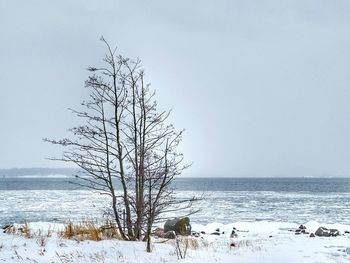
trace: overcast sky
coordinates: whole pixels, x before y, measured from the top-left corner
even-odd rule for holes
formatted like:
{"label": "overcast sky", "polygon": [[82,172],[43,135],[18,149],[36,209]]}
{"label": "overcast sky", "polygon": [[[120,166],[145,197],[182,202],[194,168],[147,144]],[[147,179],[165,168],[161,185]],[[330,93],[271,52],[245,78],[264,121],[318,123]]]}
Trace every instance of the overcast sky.
{"label": "overcast sky", "polygon": [[59,167],[63,164],[47,161],[45,157],[59,155],[61,149],[41,141],[43,137],[60,138],[67,135],[66,130],[77,122],[75,117],[68,112],[67,107],[76,107],[88,95],[82,84],[87,76],[86,67],[100,64],[105,50],[99,39],[102,34],[110,43],[118,45],[120,53],[130,57],[140,57],[146,70],[147,79],[156,91],[160,107],[173,109],[172,119],[177,128],[187,128],[182,148],[188,162],[195,162],[185,174],[195,176],[350,176],[350,0],[254,1],[247,0],[207,1],[171,0],[112,1],[32,1],[0,0],[0,168],[25,167]]}

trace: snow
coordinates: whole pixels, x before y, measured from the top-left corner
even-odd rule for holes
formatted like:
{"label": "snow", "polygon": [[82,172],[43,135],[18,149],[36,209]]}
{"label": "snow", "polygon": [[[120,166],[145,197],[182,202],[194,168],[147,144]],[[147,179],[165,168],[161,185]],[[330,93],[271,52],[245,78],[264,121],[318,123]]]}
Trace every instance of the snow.
{"label": "snow", "polygon": [[[200,245],[195,249],[189,249],[186,259],[180,261],[176,256],[174,242],[158,243],[154,240],[152,253],[145,253],[145,242],[129,242],[117,240],[89,241],[82,241],[62,239],[55,232],[51,237],[45,238],[35,237],[27,239],[22,236],[0,233],[0,262],[36,262],[40,263],[53,262],[120,262],[129,263],[136,262],[140,263],[145,262],[159,263],[172,262],[214,262],[269,263],[273,262],[294,263],[335,263],[341,263],[350,262],[350,234],[344,234],[344,230],[350,230],[350,226],[338,224],[329,225],[311,221],[304,224],[309,232],[313,232],[320,226],[331,228],[337,228],[343,235],[336,237],[309,237],[309,235],[295,235],[294,231],[299,225],[292,223],[259,221],[261,222],[236,222],[231,224],[211,223],[207,225],[192,224],[192,228],[196,231],[203,231],[207,232],[197,239]],[[49,229],[55,231],[61,230],[63,225],[37,222],[28,224],[33,231],[40,230],[42,234]],[[230,239],[230,234],[233,227],[237,229],[238,238]],[[214,232],[218,227],[223,234],[218,236],[208,234]],[[235,247],[230,246],[231,242],[235,243]]]}

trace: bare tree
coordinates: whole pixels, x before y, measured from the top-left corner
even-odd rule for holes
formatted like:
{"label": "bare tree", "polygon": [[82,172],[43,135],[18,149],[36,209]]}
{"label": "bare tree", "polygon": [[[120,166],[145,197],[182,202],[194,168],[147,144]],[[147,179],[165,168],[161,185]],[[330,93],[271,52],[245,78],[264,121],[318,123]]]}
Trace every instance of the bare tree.
{"label": "bare tree", "polygon": [[[181,141],[183,131],[178,131],[167,121],[171,111],[158,112],[155,100],[155,94],[144,81],[145,74],[139,59],[133,61],[116,54],[116,49],[112,49],[105,39],[101,38],[107,48],[103,67],[88,67],[91,74],[85,84],[90,91],[90,99],[82,103],[83,110],[70,110],[85,122],[84,124],[71,129],[73,139],[68,138],[61,140],[45,140],[65,147],[62,157],[50,159],[76,164],[81,170],[81,174],[77,176],[83,180],[83,185],[99,191],[111,197],[111,204],[116,224],[123,239],[128,240],[139,240],[143,238],[147,240],[147,252],[151,249],[150,242],[152,226],[162,213],[191,207],[192,199],[176,201],[172,184],[176,175],[180,175],[189,165],[183,165],[183,155],[177,152],[177,147]],[[124,231],[120,211],[125,210],[126,231]],[[116,190],[117,186],[121,187],[123,193],[118,195]]]}
{"label": "bare tree", "polygon": [[[112,197],[112,207],[116,223],[120,233],[124,239],[129,239],[122,230],[121,217],[118,211],[118,196],[116,196],[114,179],[118,179],[122,185],[124,194],[121,199],[125,205],[128,229],[132,229],[131,216],[128,194],[128,189],[126,185],[125,160],[122,131],[123,127],[122,123],[123,115],[128,105],[127,92],[125,83],[120,80],[124,77],[122,70],[123,65],[125,61],[121,56],[117,57],[105,40],[101,39],[107,44],[108,52],[104,59],[106,67],[97,68],[91,67],[88,69],[92,74],[85,83],[85,86],[90,89],[90,96],[89,100],[82,103],[85,111],[70,110],[84,120],[84,124],[70,129],[73,134],[73,139],[54,140],[44,139],[47,141],[67,147],[61,158],[52,158],[52,159],[76,164],[81,170],[82,176],[78,175],[85,182],[84,185],[108,195]],[[132,236],[132,232],[130,232],[128,236]]]}
{"label": "bare tree", "polygon": [[188,199],[181,201],[174,199],[174,193],[172,185],[175,176],[180,175],[184,169],[188,168],[188,165],[182,165],[183,159],[183,155],[177,152],[177,147],[181,141],[183,131],[177,131],[172,125],[167,123],[170,111],[157,112],[157,103],[153,99],[155,94],[150,91],[148,86],[144,84],[143,72],[141,71],[138,79],[140,83],[139,88],[136,93],[135,106],[132,113],[133,117],[132,134],[133,136],[130,141],[136,146],[132,149],[138,150],[138,154],[129,154],[130,162],[134,164],[136,193],[135,211],[137,215],[137,221],[135,225],[136,237],[140,238],[143,231],[147,243],[147,251],[150,251],[151,232],[153,224],[160,215],[171,211],[190,208],[192,203],[196,199]]}

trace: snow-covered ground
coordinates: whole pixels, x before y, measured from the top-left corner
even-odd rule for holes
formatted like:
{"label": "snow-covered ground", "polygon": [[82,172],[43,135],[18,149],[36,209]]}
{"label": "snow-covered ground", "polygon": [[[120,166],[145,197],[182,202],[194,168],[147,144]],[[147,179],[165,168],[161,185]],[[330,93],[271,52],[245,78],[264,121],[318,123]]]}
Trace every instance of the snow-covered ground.
{"label": "snow-covered ground", "polygon": [[[128,242],[116,240],[90,241],[80,241],[63,239],[53,233],[52,237],[46,238],[35,237],[27,239],[22,236],[0,233],[0,262],[90,262],[150,262],[154,263],[177,262],[240,262],[244,263],[255,262],[267,262],[299,263],[306,262],[315,263],[350,262],[350,234],[344,234],[345,230],[350,230],[350,226],[337,224],[333,225],[321,224],[313,221],[305,224],[308,232],[313,232],[320,226],[338,229],[342,235],[337,237],[309,237],[309,235],[297,235],[292,231],[299,227],[295,223],[283,223],[260,221],[262,222],[238,222],[226,225],[215,223],[204,225],[192,225],[193,231],[205,231],[206,233],[197,238],[199,247],[195,249],[189,249],[185,260],[179,260],[176,255],[174,241],[169,241],[165,243],[153,243],[153,253],[145,253],[145,242]],[[44,223],[32,223],[28,226],[34,230],[41,229],[43,236],[49,227],[54,232],[61,229],[63,225]],[[238,238],[229,238],[233,226],[238,230]],[[208,235],[219,228],[221,235]],[[234,248],[230,245],[234,243]]]}

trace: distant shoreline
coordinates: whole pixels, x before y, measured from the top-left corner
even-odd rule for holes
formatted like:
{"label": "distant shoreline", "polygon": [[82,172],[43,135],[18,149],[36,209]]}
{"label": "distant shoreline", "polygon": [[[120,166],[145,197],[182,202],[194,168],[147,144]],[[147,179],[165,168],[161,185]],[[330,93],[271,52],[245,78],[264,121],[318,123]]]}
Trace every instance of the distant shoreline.
{"label": "distant shoreline", "polygon": [[[14,177],[23,177],[30,178],[30,176],[34,178],[38,178],[43,177],[43,178],[54,177],[71,177],[77,174],[81,170],[76,168],[52,168],[39,167],[35,168],[20,168],[0,169],[0,178],[7,177],[5,178]],[[257,179],[285,179],[303,178],[306,179],[333,179],[350,178],[350,175],[326,175],[304,176],[284,176],[280,175],[272,176],[244,176],[206,175],[201,175],[181,175],[176,177],[179,179],[214,179],[212,178],[221,179]]]}
{"label": "distant shoreline", "polygon": [[79,171],[79,169],[71,168],[13,168],[9,169],[0,169],[0,177],[4,177],[4,176],[8,177],[23,176],[37,176],[42,177],[54,175],[60,175],[71,176],[75,174]]}

